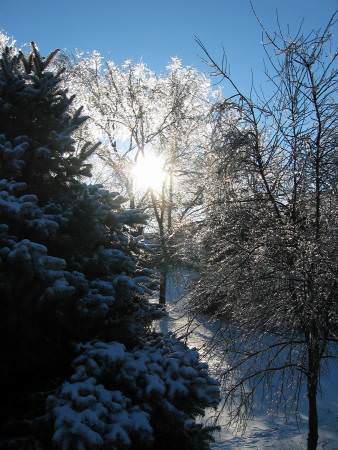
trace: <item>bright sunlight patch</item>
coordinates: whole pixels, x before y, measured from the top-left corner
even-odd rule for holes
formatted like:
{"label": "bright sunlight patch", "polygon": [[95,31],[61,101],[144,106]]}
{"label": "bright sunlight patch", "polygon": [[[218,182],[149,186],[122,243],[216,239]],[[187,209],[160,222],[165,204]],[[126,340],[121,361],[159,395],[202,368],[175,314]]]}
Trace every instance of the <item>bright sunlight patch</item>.
{"label": "bright sunlight patch", "polygon": [[162,188],[166,178],[167,174],[164,168],[164,163],[163,158],[157,155],[152,152],[148,151],[143,155],[139,155],[135,164],[132,170],[132,173],[134,177],[136,188],[140,190],[144,190],[151,189],[155,191],[160,191]]}

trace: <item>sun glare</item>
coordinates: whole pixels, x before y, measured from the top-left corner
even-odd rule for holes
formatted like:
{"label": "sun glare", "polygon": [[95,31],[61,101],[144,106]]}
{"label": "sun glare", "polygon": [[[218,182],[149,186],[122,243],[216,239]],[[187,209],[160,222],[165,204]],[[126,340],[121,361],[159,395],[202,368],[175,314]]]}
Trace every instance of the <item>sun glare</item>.
{"label": "sun glare", "polygon": [[142,190],[152,189],[158,192],[162,187],[164,182],[167,174],[164,169],[164,162],[162,158],[158,156],[153,153],[148,151],[145,155],[140,155],[137,160],[133,168],[132,172],[134,179],[135,185],[137,189]]}

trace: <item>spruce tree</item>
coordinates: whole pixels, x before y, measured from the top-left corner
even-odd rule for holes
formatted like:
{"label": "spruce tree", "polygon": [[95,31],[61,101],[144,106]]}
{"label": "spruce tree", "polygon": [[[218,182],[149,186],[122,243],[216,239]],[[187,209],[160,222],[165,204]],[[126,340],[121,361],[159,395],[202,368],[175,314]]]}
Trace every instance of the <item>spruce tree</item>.
{"label": "spruce tree", "polygon": [[46,58],[41,57],[36,46],[32,43],[32,52],[27,56],[13,48],[5,48],[0,63],[0,347],[2,367],[0,378],[2,404],[0,408],[0,449],[125,449],[168,448],[197,449],[208,448],[212,430],[196,424],[195,419],[208,406],[216,406],[218,399],[218,386],[209,376],[205,365],[199,362],[198,355],[172,336],[165,337],[152,332],[151,323],[164,313],[149,302],[149,296],[157,285],[152,270],[147,267],[147,246],[132,235],[133,228],[146,220],[140,212],[123,208],[124,198],[99,186],[84,183],[84,177],[90,176],[90,165],[87,161],[97,146],[89,143],[78,150],[73,134],[87,118],[72,108],[72,99],[60,86],[62,71],[53,69],[54,52]]}

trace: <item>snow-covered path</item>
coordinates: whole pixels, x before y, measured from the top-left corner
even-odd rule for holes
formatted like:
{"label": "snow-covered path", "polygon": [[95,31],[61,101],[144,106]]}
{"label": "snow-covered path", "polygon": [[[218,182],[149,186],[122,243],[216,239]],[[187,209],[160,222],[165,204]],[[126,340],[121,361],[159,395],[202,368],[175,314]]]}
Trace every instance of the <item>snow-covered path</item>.
{"label": "snow-covered path", "polygon": [[[282,415],[278,416],[268,414],[268,405],[261,401],[256,407],[254,413],[254,418],[248,422],[247,427],[244,434],[238,433],[234,430],[230,430],[224,425],[227,421],[227,414],[224,410],[220,416],[218,424],[222,427],[221,431],[215,435],[216,440],[212,447],[213,450],[227,449],[232,450],[252,449],[299,450],[306,448],[307,418],[306,402],[305,398],[298,418],[290,417],[287,423]],[[322,393],[318,399],[319,423],[319,439],[318,450],[338,450],[338,362],[331,363],[329,372],[322,377]],[[169,298],[167,308],[169,313],[169,317],[161,321],[160,326],[162,332],[174,331],[179,335],[184,335],[188,320],[182,309],[182,303],[179,299],[184,291],[184,279],[170,279],[168,284]],[[189,325],[191,332],[187,337],[189,347],[195,347],[200,350],[202,355],[206,343],[212,334],[213,325],[202,321],[195,322]],[[211,369],[217,364],[217,351],[208,362]],[[208,411],[204,421],[211,421],[216,411]]]}

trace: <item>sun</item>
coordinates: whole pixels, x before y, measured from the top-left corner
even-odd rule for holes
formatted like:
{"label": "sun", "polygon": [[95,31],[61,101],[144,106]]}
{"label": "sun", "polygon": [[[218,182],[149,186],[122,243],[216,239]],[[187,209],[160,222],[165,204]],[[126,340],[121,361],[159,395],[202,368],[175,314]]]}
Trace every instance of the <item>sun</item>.
{"label": "sun", "polygon": [[132,174],[135,183],[135,187],[139,190],[146,190],[151,189],[155,191],[160,191],[162,188],[166,178],[167,174],[164,169],[164,163],[163,159],[159,156],[148,150],[144,155],[139,155],[132,170]]}

